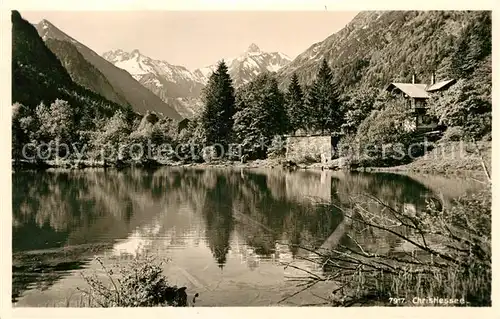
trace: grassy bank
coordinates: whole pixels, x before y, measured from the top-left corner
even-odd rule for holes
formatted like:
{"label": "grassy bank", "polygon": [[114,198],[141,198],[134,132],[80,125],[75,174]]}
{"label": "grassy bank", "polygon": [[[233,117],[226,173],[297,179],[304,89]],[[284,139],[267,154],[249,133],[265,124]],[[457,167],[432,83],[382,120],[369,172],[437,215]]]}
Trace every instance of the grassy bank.
{"label": "grassy bank", "polygon": [[[412,172],[438,174],[467,174],[484,175],[486,169],[489,174],[491,170],[492,146],[491,141],[474,143],[470,142],[454,142],[438,143],[424,155],[416,158],[410,163],[403,165],[384,167],[359,167],[351,163],[346,158],[342,158],[331,160],[325,163],[313,162],[309,162],[297,163],[288,161],[284,158],[278,158],[258,160],[243,164],[239,162],[215,164],[221,166],[232,166],[245,168],[260,167],[281,167],[295,169],[323,169],[338,170],[371,171],[404,172],[408,173]],[[210,163],[194,164],[200,166],[213,166],[214,164]]]}
{"label": "grassy bank", "polygon": [[476,144],[468,142],[452,142],[436,144],[436,147],[431,150],[426,154],[417,158],[410,163],[403,165],[388,167],[362,167],[355,169],[361,171],[398,172],[410,172],[440,174],[466,174],[485,175],[485,169],[490,173],[491,171],[492,145],[491,140],[487,142],[478,142],[476,148]]}
{"label": "grassy bank", "polygon": [[458,171],[475,171],[484,172],[483,161],[489,173],[491,169],[492,146],[491,142],[478,142],[476,147],[474,143],[450,142],[436,145],[438,146],[425,155],[416,159],[411,163],[402,166],[394,167],[394,169],[399,170],[422,172],[450,173]]}

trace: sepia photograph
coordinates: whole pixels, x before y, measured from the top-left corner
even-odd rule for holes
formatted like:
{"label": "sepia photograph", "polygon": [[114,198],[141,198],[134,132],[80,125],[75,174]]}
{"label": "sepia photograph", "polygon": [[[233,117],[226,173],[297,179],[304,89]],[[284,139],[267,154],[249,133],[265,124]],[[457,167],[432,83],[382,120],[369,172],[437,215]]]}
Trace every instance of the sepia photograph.
{"label": "sepia photograph", "polygon": [[11,304],[14,308],[203,307],[492,307],[492,11],[484,10],[338,10],[325,5],[313,11],[224,11],[110,10],[106,11],[10,10],[11,45],[10,164],[12,207],[11,218]]}

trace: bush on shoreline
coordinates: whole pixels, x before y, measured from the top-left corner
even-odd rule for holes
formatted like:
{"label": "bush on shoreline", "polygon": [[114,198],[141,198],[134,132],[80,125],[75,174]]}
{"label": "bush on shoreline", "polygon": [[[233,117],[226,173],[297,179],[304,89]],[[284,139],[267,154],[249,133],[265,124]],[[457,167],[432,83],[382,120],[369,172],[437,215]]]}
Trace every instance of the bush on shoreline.
{"label": "bush on shoreline", "polygon": [[105,266],[100,258],[96,258],[105,274],[108,280],[101,280],[94,272],[91,276],[81,274],[88,285],[88,289],[77,288],[88,297],[89,302],[88,306],[103,307],[144,307],[167,306],[184,307],[188,305],[186,287],[179,287],[169,284],[167,279],[162,272],[162,262],[156,262],[152,257],[137,255],[128,265],[119,267],[116,273],[113,269]]}

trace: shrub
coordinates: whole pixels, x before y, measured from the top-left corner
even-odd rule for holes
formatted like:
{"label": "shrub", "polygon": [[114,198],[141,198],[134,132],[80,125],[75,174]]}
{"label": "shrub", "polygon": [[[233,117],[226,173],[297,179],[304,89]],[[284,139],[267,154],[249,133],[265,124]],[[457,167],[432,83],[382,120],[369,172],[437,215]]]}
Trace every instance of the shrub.
{"label": "shrub", "polygon": [[[418,138],[412,131],[405,128],[405,124],[412,116],[405,107],[403,102],[397,99],[386,101],[386,107],[382,110],[375,110],[363,121],[359,127],[354,140],[357,142],[358,150],[356,155],[361,166],[389,166],[403,164],[408,162],[421,151],[416,150],[420,147],[413,145],[419,142]],[[407,153],[410,145],[412,145],[412,154]]]}
{"label": "shrub", "polygon": [[284,157],[286,153],[286,142],[284,141],[282,136],[277,135],[272,139],[271,144],[267,151],[268,157],[269,158],[277,158]]}
{"label": "shrub", "polygon": [[464,133],[462,128],[458,126],[454,126],[447,129],[444,134],[440,141],[442,142],[459,141],[463,140],[464,136]]}
{"label": "shrub", "polygon": [[215,146],[207,146],[203,148],[201,152],[202,152],[202,156],[203,160],[207,163],[209,163],[213,161],[217,158],[218,158],[217,154],[217,150]]}
{"label": "shrub", "polygon": [[89,290],[78,289],[88,296],[92,306],[109,307],[141,307],[164,306],[187,306],[187,296],[185,292],[186,287],[178,288],[177,286],[169,284],[166,277],[162,273],[162,267],[163,262],[158,263],[151,257],[142,257],[136,256],[128,266],[117,266],[119,278],[115,279],[112,277],[115,273],[112,268],[109,269],[105,266],[100,258],[96,258],[107,276],[107,280],[100,280],[95,273],[90,276],[82,275],[89,286]]}

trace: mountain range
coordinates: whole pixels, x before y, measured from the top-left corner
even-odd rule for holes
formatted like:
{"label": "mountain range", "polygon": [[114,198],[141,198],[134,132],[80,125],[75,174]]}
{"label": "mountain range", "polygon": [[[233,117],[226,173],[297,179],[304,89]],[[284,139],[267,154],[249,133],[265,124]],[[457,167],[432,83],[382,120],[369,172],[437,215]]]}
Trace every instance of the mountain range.
{"label": "mountain range", "polygon": [[[137,81],[126,71],[115,66],[86,46],[63,32],[47,20],[43,20],[35,26],[40,36],[45,42],[47,46],[60,60],[65,61],[63,64],[75,82],[113,101],[122,105],[128,103],[136,112],[143,113],[149,110],[159,113],[176,120],[182,119],[182,117],[173,107],[168,105],[160,98]],[[82,58],[87,61],[84,68],[75,67],[76,61],[82,61]],[[102,79],[104,77],[108,82],[93,82],[91,79],[96,78]],[[104,83],[104,87],[99,84]]]}
{"label": "mountain range", "polygon": [[205,85],[206,79],[195,74],[182,66],[173,65],[165,61],[153,59],[145,55],[136,49],[130,52],[126,52],[120,49],[103,53],[102,57],[114,65],[114,66],[127,72],[144,87],[159,97],[162,101],[175,109],[183,118],[188,118],[194,115],[201,107],[201,103],[200,96]]}
{"label": "mountain range", "polygon": [[130,52],[126,52],[120,49],[102,53],[102,57],[113,64],[117,67],[126,71],[131,74],[134,79],[152,91],[161,98],[194,97],[199,97],[206,81],[203,76],[198,76],[182,66],[173,65],[165,61],[153,59],[143,54],[137,49]]}
{"label": "mountain range", "polygon": [[[198,112],[202,106],[201,97],[202,90],[207,83],[210,76],[217,67],[217,63],[191,72],[185,67],[171,64],[165,61],[154,59],[143,54],[138,49],[128,52],[118,49],[103,53],[102,57],[116,66],[130,73],[132,77],[167,103],[173,106],[182,116],[189,117]],[[262,52],[257,45],[252,43],[245,52],[236,57],[225,60],[234,85],[237,87],[247,83],[263,72],[276,72],[292,60],[281,52]]]}
{"label": "mountain range", "polygon": [[[392,81],[409,82],[413,74],[417,75],[418,82],[427,83],[433,73],[439,79],[452,77],[451,56],[455,51],[461,31],[472,22],[481,24],[483,13],[460,11],[369,11],[360,13],[342,29],[308,48],[293,60],[279,52],[264,52],[253,43],[237,57],[224,59],[236,88],[249,82],[262,72],[276,72],[281,89],[286,89],[292,74],[296,72],[302,85],[310,85],[314,79],[322,59],[326,59],[333,71],[338,89],[343,92],[369,87],[380,89]],[[192,116],[202,108],[201,95],[211,73],[215,70],[217,63],[191,71],[186,68],[147,56],[138,50],[127,52],[120,49],[106,52],[101,56],[45,20],[36,25],[39,36],[45,41],[45,45],[54,53],[75,83],[121,106],[130,106],[137,112],[155,111],[177,120]],[[491,53],[484,61],[491,64]]]}
{"label": "mountain range", "polygon": [[[102,96],[106,99],[122,106],[131,106],[137,113],[144,113],[149,110],[159,113],[176,120],[191,117],[202,109],[201,95],[210,75],[216,68],[217,62],[209,66],[191,71],[182,66],[170,64],[166,61],[150,58],[136,49],[129,52],[119,49],[106,52],[100,55],[61,30],[49,21],[44,19],[34,26],[47,47],[56,55],[74,82],[83,87]],[[247,83],[263,72],[275,72],[292,60],[281,52],[262,52],[257,45],[251,44],[246,51],[236,57],[225,60],[236,87]]]}

